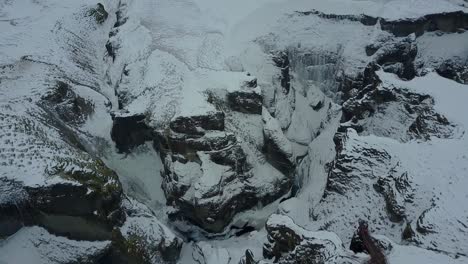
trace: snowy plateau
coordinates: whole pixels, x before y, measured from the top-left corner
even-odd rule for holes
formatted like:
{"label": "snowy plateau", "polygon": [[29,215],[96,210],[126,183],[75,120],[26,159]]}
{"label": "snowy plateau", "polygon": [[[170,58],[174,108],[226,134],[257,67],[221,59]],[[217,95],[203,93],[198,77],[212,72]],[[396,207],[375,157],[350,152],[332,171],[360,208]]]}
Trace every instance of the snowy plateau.
{"label": "snowy plateau", "polygon": [[0,0],[0,264],[69,264],[73,263],[192,264],[307,264],[385,264],[468,264],[468,0],[63,0]]}

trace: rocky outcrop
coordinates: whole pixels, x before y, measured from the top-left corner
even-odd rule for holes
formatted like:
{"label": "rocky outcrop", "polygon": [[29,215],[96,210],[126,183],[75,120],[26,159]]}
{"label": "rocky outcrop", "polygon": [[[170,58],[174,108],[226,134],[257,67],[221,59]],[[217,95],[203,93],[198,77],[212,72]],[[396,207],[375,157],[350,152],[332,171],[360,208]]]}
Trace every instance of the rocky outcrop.
{"label": "rocky outcrop", "polygon": [[[336,151],[336,156],[328,175],[327,187],[325,195],[329,192],[335,192],[344,195],[349,191],[355,191],[366,187],[362,185],[363,179],[370,179],[375,181],[378,175],[386,175],[391,168],[391,157],[383,148],[377,148],[370,144],[356,140],[352,137],[357,131],[348,128],[347,132],[335,134],[334,140]],[[367,164],[365,166],[356,166],[361,163]]]}
{"label": "rocky outcrop", "polygon": [[108,17],[108,13],[105,9],[103,5],[104,4],[98,3],[96,6],[96,7],[90,9],[89,14],[91,16],[93,16],[98,24],[102,24]]}
{"label": "rocky outcrop", "polygon": [[259,94],[253,91],[236,91],[234,92],[228,93],[227,98],[228,103],[230,108],[234,111],[250,114],[262,114],[262,108],[263,104],[262,103],[263,97]]}
{"label": "rocky outcrop", "polygon": [[66,82],[61,81],[57,81],[55,85],[49,92],[47,95],[43,96],[42,100],[40,104],[46,108],[52,111],[56,118],[70,125],[79,125],[83,124],[86,120],[94,111],[94,106],[92,102],[80,96],[75,92],[70,84]]}
{"label": "rocky outcrop", "polygon": [[290,87],[291,76],[290,75],[290,61],[287,53],[283,51],[275,52],[272,56],[273,61],[278,68],[279,68],[281,73],[280,75],[280,79],[281,87],[283,87],[285,94],[289,93]]}
{"label": "rocky outcrop", "polygon": [[390,175],[386,177],[380,177],[377,182],[374,186],[377,192],[383,195],[385,200],[386,206],[390,221],[399,222],[405,220],[405,202],[412,203],[413,192],[407,173],[404,173],[398,176],[394,175],[396,171],[390,171]]}
{"label": "rocky outcrop", "polygon": [[[159,147],[164,159],[165,167],[163,187],[168,203],[180,209],[179,214],[206,230],[217,233],[222,231],[236,213],[251,207],[258,201],[253,189],[246,186],[248,179],[252,176],[250,171],[251,166],[246,160],[246,156],[242,148],[233,135],[220,132],[205,133],[205,137],[198,140],[190,140],[186,143],[180,140],[172,141],[175,135],[163,138],[167,145]],[[217,143],[211,145],[209,141]],[[210,138],[207,143],[206,138]]]}
{"label": "rocky outcrop", "polygon": [[[446,118],[434,110],[434,101],[430,96],[411,92],[401,88],[386,87],[375,75],[373,84],[369,85],[363,89],[354,97],[346,101],[343,105],[343,117],[340,131],[344,131],[347,127],[351,127],[363,134],[372,134],[394,138],[403,141],[415,138],[420,139],[428,139],[432,136],[443,138],[451,138],[454,134],[455,125],[451,124]],[[393,117],[389,121],[389,116]],[[395,123],[390,121],[395,119]]]}
{"label": "rocky outcrop", "polygon": [[130,152],[134,148],[143,144],[147,141],[151,141],[154,137],[152,130],[145,124],[145,115],[136,115],[132,116],[113,116],[113,124],[111,132],[111,137],[113,141],[114,141],[119,152],[126,153]]}
{"label": "rocky outcrop", "polygon": [[245,254],[241,259],[239,262],[239,264],[256,264],[259,262],[257,261],[256,261],[253,254],[251,250],[246,250]]}
{"label": "rocky outcrop", "polygon": [[292,147],[290,142],[283,133],[279,124],[277,120],[272,117],[268,112],[269,111],[264,111],[262,117],[264,125],[263,131],[264,139],[263,152],[267,160],[277,169],[286,175],[290,175],[294,172],[295,166],[294,167],[295,159]]}
{"label": "rocky outcrop", "polygon": [[7,243],[2,242],[0,249],[0,258],[2,263],[28,263],[33,262],[38,264],[57,263],[101,263],[100,261],[103,256],[110,247],[110,241],[88,241],[74,240],[58,236],[51,234],[41,227],[34,226],[30,227],[25,227],[7,239]]}
{"label": "rocky outcrop", "polygon": [[408,37],[395,41],[386,41],[382,43],[377,42],[377,43],[372,44],[372,48],[376,49],[375,54],[375,63],[381,66],[384,71],[393,73],[397,75],[403,79],[409,80],[415,77],[416,73],[414,63],[417,53],[417,47],[414,36],[408,36]]}
{"label": "rocky outcrop", "polygon": [[[276,179],[267,179],[263,182],[258,182],[254,173],[255,165],[251,163],[252,157],[245,151],[252,146],[243,144],[240,140],[236,130],[231,128],[229,133],[226,124],[227,120],[232,120],[240,115],[261,120],[260,113],[266,113],[262,106],[258,91],[248,92],[257,96],[255,110],[242,97],[234,106],[229,94],[239,95],[245,91],[241,89],[241,93],[232,92],[212,94],[209,100],[221,110],[201,115],[177,117],[172,120],[167,129],[156,131],[155,148],[159,150],[164,162],[163,187],[168,203],[178,209],[170,216],[174,219],[181,219],[188,220],[192,223],[211,233],[221,233],[237,213],[251,208],[259,203],[267,204],[287,193],[292,184],[292,173],[294,169],[294,160],[291,147],[287,148],[287,141],[279,127],[275,130],[269,129],[270,125],[265,123],[264,142],[259,142],[263,147],[263,152],[267,161],[279,170],[285,175]],[[276,186],[268,192],[263,192],[262,189],[271,185]],[[256,83],[251,82],[246,89],[256,88]]]}
{"label": "rocky outcrop", "polygon": [[25,225],[31,225],[34,220],[30,213],[29,199],[28,194],[21,183],[7,178],[0,178],[0,237],[9,236],[16,232]]}
{"label": "rocky outcrop", "polygon": [[351,242],[350,249],[357,253],[365,252],[369,254],[371,258],[369,262],[377,264],[387,264],[388,262],[386,257],[383,251],[391,251],[392,245],[385,241],[378,240],[372,237],[370,234],[367,223],[363,221],[360,221],[358,229],[353,238]]}
{"label": "rocky outcrop", "polygon": [[216,112],[212,112],[206,115],[196,115],[187,117],[183,116],[176,117],[169,125],[170,129],[178,133],[182,133],[199,135],[203,135],[205,130],[212,130],[223,131],[225,126],[225,115],[223,112],[217,111]]}
{"label": "rocky outcrop", "polygon": [[[210,119],[208,116],[204,117],[199,116],[179,118],[169,125],[176,130],[160,131],[157,148],[161,151],[165,166],[163,187],[168,203],[181,210],[178,214],[207,230],[213,232],[221,232],[237,212],[247,209],[258,201],[253,190],[246,186],[248,180],[251,176],[251,166],[246,160],[246,156],[236,137],[231,133],[207,129],[211,128],[224,129],[224,114],[220,113],[211,115],[219,118]],[[185,130],[181,128],[190,128]]]}
{"label": "rocky outcrop", "polygon": [[266,224],[266,229],[268,233],[268,242],[264,244],[263,251],[264,258],[273,259],[275,263],[355,263],[360,263],[347,257],[347,252],[343,249],[340,239],[333,233],[324,231],[312,232],[304,229],[296,225],[290,217],[279,215],[271,215]]}
{"label": "rocky outcrop", "polygon": [[65,161],[48,172],[51,177],[58,177],[67,181],[44,186],[25,186],[20,183],[5,179],[1,181],[1,188],[8,188],[15,187],[9,192],[4,194],[4,202],[0,206],[2,213],[2,220],[5,224],[5,228],[0,235],[11,235],[24,225],[41,225],[53,234],[66,236],[73,239],[103,240],[110,239],[112,228],[124,221],[120,206],[122,189],[115,173],[106,167],[101,161],[97,160],[80,170],[76,168],[72,170],[68,169]]}
{"label": "rocky outcrop", "polygon": [[438,66],[436,70],[438,74],[446,78],[451,79],[463,84],[468,84],[468,65],[465,61],[465,63],[449,59],[449,60],[444,61]]}
{"label": "rocky outcrop", "polygon": [[297,11],[295,12],[301,15],[315,15],[322,18],[326,19],[341,20],[356,21],[361,23],[364,25],[369,26],[373,26],[377,24],[378,20],[378,18],[362,14],[360,15],[348,15],[330,14],[324,13],[317,10],[313,10],[309,11]]}
{"label": "rocky outcrop", "polygon": [[382,30],[391,32],[398,37],[403,37],[414,33],[419,36],[429,31],[455,32],[460,29],[468,29],[468,14],[462,11],[457,12],[450,12],[435,14],[429,14],[416,19],[409,19],[392,21],[390,20],[381,19],[380,23]]}
{"label": "rocky outcrop", "polygon": [[414,33],[417,37],[425,33],[424,32],[436,31],[449,32],[456,32],[460,29],[464,29],[468,28],[468,14],[462,11],[438,13],[436,14],[430,14],[417,18],[412,18],[393,20],[361,14],[362,15],[345,15],[329,14],[314,10],[303,12],[296,12],[301,15],[315,15],[324,19],[343,20],[360,22],[362,24],[366,26],[374,26],[378,23],[383,31],[389,32],[398,37],[404,37]]}
{"label": "rocky outcrop", "polygon": [[99,263],[103,264],[120,263],[134,263],[143,264],[162,263],[166,264],[176,263],[179,257],[183,241],[157,219],[151,211],[143,205],[133,199],[129,199],[124,202],[123,208],[126,216],[126,220],[120,229],[113,230],[112,235],[112,242],[110,248],[102,258]]}

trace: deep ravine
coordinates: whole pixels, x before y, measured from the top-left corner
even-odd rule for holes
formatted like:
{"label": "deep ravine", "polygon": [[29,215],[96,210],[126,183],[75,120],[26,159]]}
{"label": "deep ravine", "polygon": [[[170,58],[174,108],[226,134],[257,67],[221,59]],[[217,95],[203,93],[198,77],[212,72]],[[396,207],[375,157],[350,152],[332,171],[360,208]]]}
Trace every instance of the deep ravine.
{"label": "deep ravine", "polygon": [[[467,263],[468,224],[466,183],[468,140],[465,131],[468,126],[464,101],[468,79],[468,9],[462,0],[390,1],[258,1],[170,0],[70,1],[21,1],[0,2],[0,225],[0,264],[19,263],[244,263],[365,263],[376,259],[385,263]],[[365,236],[358,226],[367,221]]]}

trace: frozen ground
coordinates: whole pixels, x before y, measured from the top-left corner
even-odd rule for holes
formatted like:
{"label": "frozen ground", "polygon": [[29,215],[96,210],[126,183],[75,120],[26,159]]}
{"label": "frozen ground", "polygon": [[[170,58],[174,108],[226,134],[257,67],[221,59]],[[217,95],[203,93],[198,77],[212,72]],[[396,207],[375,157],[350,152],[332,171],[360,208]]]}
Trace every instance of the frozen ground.
{"label": "frozen ground", "polygon": [[[380,0],[368,1],[346,0],[315,1],[297,0],[226,1],[206,0],[122,0],[127,21],[109,41],[118,44],[120,55],[112,62],[106,54],[105,45],[114,22],[117,3],[108,0],[103,3],[111,17],[101,28],[94,29],[79,21],[84,7],[94,5],[95,1],[59,1],[5,0],[0,3],[0,176],[22,182],[29,186],[45,185],[64,180],[48,177],[47,168],[54,165],[57,157],[77,159],[80,164],[101,155],[108,166],[117,172],[127,194],[148,206],[159,219],[138,215],[124,223],[123,231],[138,230],[159,237],[157,229],[174,239],[166,214],[167,209],[160,173],[163,166],[159,155],[148,142],[129,154],[117,154],[110,137],[112,123],[111,112],[121,115],[148,114],[151,127],[162,128],[176,117],[212,113],[217,109],[207,101],[207,91],[235,91],[255,77],[266,101],[274,102],[263,110],[264,132],[259,125],[263,119],[237,114],[230,115],[228,129],[240,134],[250,157],[256,157],[255,146],[265,133],[271,132],[290,159],[304,158],[297,172],[298,191],[293,198],[239,214],[233,221],[252,225],[257,230],[240,236],[223,236],[184,243],[179,263],[237,263],[249,248],[257,259],[262,259],[262,247],[267,235],[263,225],[271,213],[287,214],[299,225],[312,232],[322,229],[333,232],[347,247],[359,218],[372,219],[375,233],[390,238],[395,248],[388,257],[389,263],[466,263],[468,236],[468,199],[465,188],[468,184],[468,120],[465,100],[468,96],[466,86],[441,77],[433,72],[406,82],[389,73],[378,72],[384,86],[401,88],[435,97],[435,110],[457,126],[454,136],[446,139],[414,140],[405,143],[373,135],[362,136],[350,129],[346,146],[352,151],[367,146],[384,150],[392,157],[388,167],[407,172],[415,189],[414,203],[408,207],[408,223],[414,227],[422,214],[431,232],[416,238],[417,243],[409,245],[400,238],[403,225],[378,220],[386,214],[382,197],[369,197],[362,194],[322,198],[327,182],[326,166],[335,158],[334,136],[341,118],[340,108],[328,90],[319,84],[309,85],[305,71],[297,64],[292,83],[295,88],[286,98],[273,97],[275,69],[269,52],[288,49],[306,50],[322,54],[337,54],[339,62],[347,72],[355,73],[373,59],[362,52],[364,46],[390,34],[373,27],[364,27],[358,22],[325,20],[315,16],[300,16],[295,12],[316,10],[327,14],[356,15],[364,14],[391,20],[420,17],[426,14],[468,10],[466,0]],[[38,227],[27,227],[0,242],[0,264],[21,263],[68,263],[84,255],[99,255],[110,243],[77,241],[55,236]],[[43,110],[37,104],[58,79],[65,79],[74,84],[74,91],[80,96],[93,102],[95,111],[84,123],[71,128],[85,146],[86,152],[76,148],[63,139],[57,128],[40,118]],[[417,39],[419,51],[417,62],[431,68],[442,59],[467,60],[467,32],[440,36],[430,32]],[[278,172],[259,159],[252,158],[258,183],[262,183],[262,177],[280,177]],[[127,95],[121,109],[115,92]],[[200,177],[196,184],[212,184],[214,180]],[[326,106],[319,111],[311,109],[319,100]],[[324,76],[311,76],[316,83],[328,81]],[[70,43],[80,43],[84,46],[70,46]],[[215,178],[219,176],[211,174],[202,176]],[[68,164],[73,172],[75,164]]]}

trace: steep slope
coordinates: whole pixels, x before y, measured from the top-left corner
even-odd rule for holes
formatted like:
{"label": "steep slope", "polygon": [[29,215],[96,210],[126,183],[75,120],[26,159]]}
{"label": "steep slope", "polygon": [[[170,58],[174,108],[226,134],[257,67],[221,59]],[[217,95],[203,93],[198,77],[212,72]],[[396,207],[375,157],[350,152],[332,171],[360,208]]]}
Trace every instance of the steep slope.
{"label": "steep slope", "polygon": [[[91,1],[20,1],[0,2],[0,158],[0,263],[19,263],[33,260],[43,263],[361,263],[370,261],[388,263],[467,263],[468,211],[465,193],[468,147],[464,101],[468,79],[468,7],[463,0],[361,1],[351,0],[307,1],[123,0],[98,3]],[[368,222],[370,234],[364,242],[357,225],[363,220]]]}
{"label": "steep slope", "polygon": [[[128,247],[142,239],[126,229],[119,230],[120,226],[125,227],[136,219],[133,207],[122,203],[125,197],[117,174],[102,161],[103,154],[113,148],[110,133],[112,122],[109,112],[117,102],[113,88],[106,83],[105,75],[108,65],[105,46],[109,32],[116,18],[111,13],[117,6],[112,2],[98,5],[94,2],[56,1],[7,1],[1,3],[1,59],[0,63],[1,129],[0,206],[0,237],[2,237],[0,263],[20,263],[34,259],[41,263],[66,263],[78,261],[94,263],[115,259],[131,258]],[[167,245],[156,248],[144,248],[140,253],[150,251],[160,259],[174,262],[182,242],[169,231],[159,231],[162,226],[152,213],[146,213],[145,217],[154,221],[145,228],[154,230],[153,241],[164,240]],[[22,248],[32,248],[27,255]],[[139,227],[146,226],[143,220]]]}

